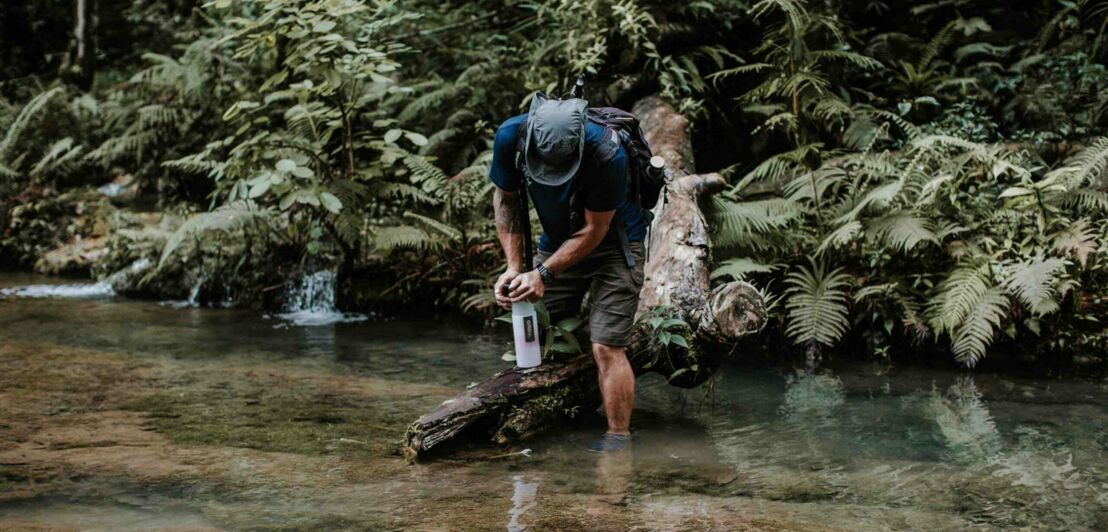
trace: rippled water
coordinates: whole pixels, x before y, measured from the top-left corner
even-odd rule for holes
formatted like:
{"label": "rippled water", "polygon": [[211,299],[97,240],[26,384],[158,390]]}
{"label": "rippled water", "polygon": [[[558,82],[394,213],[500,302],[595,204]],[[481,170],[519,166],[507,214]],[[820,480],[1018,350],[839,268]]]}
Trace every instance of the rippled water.
{"label": "rippled water", "polygon": [[[786,369],[725,367],[712,388],[681,392],[652,377],[639,380],[633,452],[601,457],[583,450],[603,429],[603,419],[593,414],[513,449],[483,453],[479,447],[426,464],[407,465],[391,451],[407,423],[465,386],[500,370],[508,330],[487,330],[450,320],[406,319],[273,328],[282,321],[244,310],[181,309],[122,299],[27,299],[0,295],[0,370],[10,375],[41,362],[0,389],[0,431],[0,511],[0,528],[42,526],[63,529],[361,529],[506,530],[551,529],[774,530],[1003,529],[1104,530],[1108,524],[1108,382],[1036,379],[855,364],[806,375]],[[0,288],[44,282],[39,278],[0,276]],[[531,448],[529,458],[511,453]]]}

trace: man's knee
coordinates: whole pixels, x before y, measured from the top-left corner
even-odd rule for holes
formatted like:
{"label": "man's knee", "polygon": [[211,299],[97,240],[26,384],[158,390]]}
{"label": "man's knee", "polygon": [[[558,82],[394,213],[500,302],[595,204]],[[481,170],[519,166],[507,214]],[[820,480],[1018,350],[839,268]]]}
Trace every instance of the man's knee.
{"label": "man's knee", "polygon": [[622,361],[626,361],[626,351],[624,347],[620,346],[612,346],[596,343],[592,343],[594,358],[598,366],[602,369],[609,367],[613,364]]}

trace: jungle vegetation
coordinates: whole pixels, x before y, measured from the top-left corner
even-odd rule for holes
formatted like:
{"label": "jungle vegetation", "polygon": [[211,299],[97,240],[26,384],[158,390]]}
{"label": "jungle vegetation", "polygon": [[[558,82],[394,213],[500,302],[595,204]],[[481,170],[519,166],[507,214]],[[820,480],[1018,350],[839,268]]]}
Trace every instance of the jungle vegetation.
{"label": "jungle vegetation", "polygon": [[[430,304],[487,318],[494,311],[488,288],[501,267],[490,212],[492,186],[486,178],[493,132],[502,119],[524,111],[531,92],[561,93],[578,73],[588,74],[590,103],[628,108],[640,97],[659,93],[692,120],[698,169],[724,173],[732,187],[711,204],[717,279],[747,279],[765,292],[774,313],[766,338],[784,338],[813,355],[831,351],[875,358],[936,357],[972,366],[994,351],[1057,361],[1104,356],[1108,342],[1108,68],[1108,2],[1088,0],[941,0],[925,4],[872,0],[700,0],[692,2],[613,0],[454,1],[394,0],[32,0],[0,5],[0,264],[29,269],[51,248],[93,230],[80,216],[101,202],[93,190],[114,180],[134,188],[136,198],[112,211],[109,251],[91,273],[104,274],[146,257],[155,264],[140,282],[152,295],[199,287],[205,294],[231,294],[238,304],[278,305],[276,287],[298,272],[330,267],[339,271],[342,303],[347,308]],[[142,211],[165,213],[157,224],[139,222]]]}

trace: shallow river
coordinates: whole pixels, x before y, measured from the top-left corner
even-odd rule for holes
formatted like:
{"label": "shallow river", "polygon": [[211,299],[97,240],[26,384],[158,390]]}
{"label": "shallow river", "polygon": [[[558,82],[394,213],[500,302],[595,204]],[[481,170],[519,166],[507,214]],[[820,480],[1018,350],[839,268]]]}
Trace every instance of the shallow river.
{"label": "shallow river", "polygon": [[[0,529],[63,530],[283,530],[316,529],[386,530],[659,530],[1108,529],[1108,381],[1027,380],[1008,376],[852,365],[805,377],[787,369],[724,367],[711,390],[679,391],[650,376],[640,380],[634,420],[634,451],[599,457],[584,448],[604,430],[603,418],[593,414],[510,450],[470,449],[429,462],[409,466],[394,451],[406,425],[454,393],[500,370],[509,332],[442,320],[366,320],[307,326],[250,310],[190,309],[188,305],[130,301],[87,287],[39,299],[8,291],[0,295]],[[60,281],[5,273],[0,288]]]}

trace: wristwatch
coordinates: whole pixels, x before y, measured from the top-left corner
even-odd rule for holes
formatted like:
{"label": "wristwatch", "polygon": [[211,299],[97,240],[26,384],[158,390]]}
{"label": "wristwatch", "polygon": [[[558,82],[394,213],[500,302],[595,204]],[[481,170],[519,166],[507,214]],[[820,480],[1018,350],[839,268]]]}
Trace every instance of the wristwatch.
{"label": "wristwatch", "polygon": [[555,277],[544,265],[540,263],[535,269],[539,274],[544,284],[548,284],[554,281]]}

